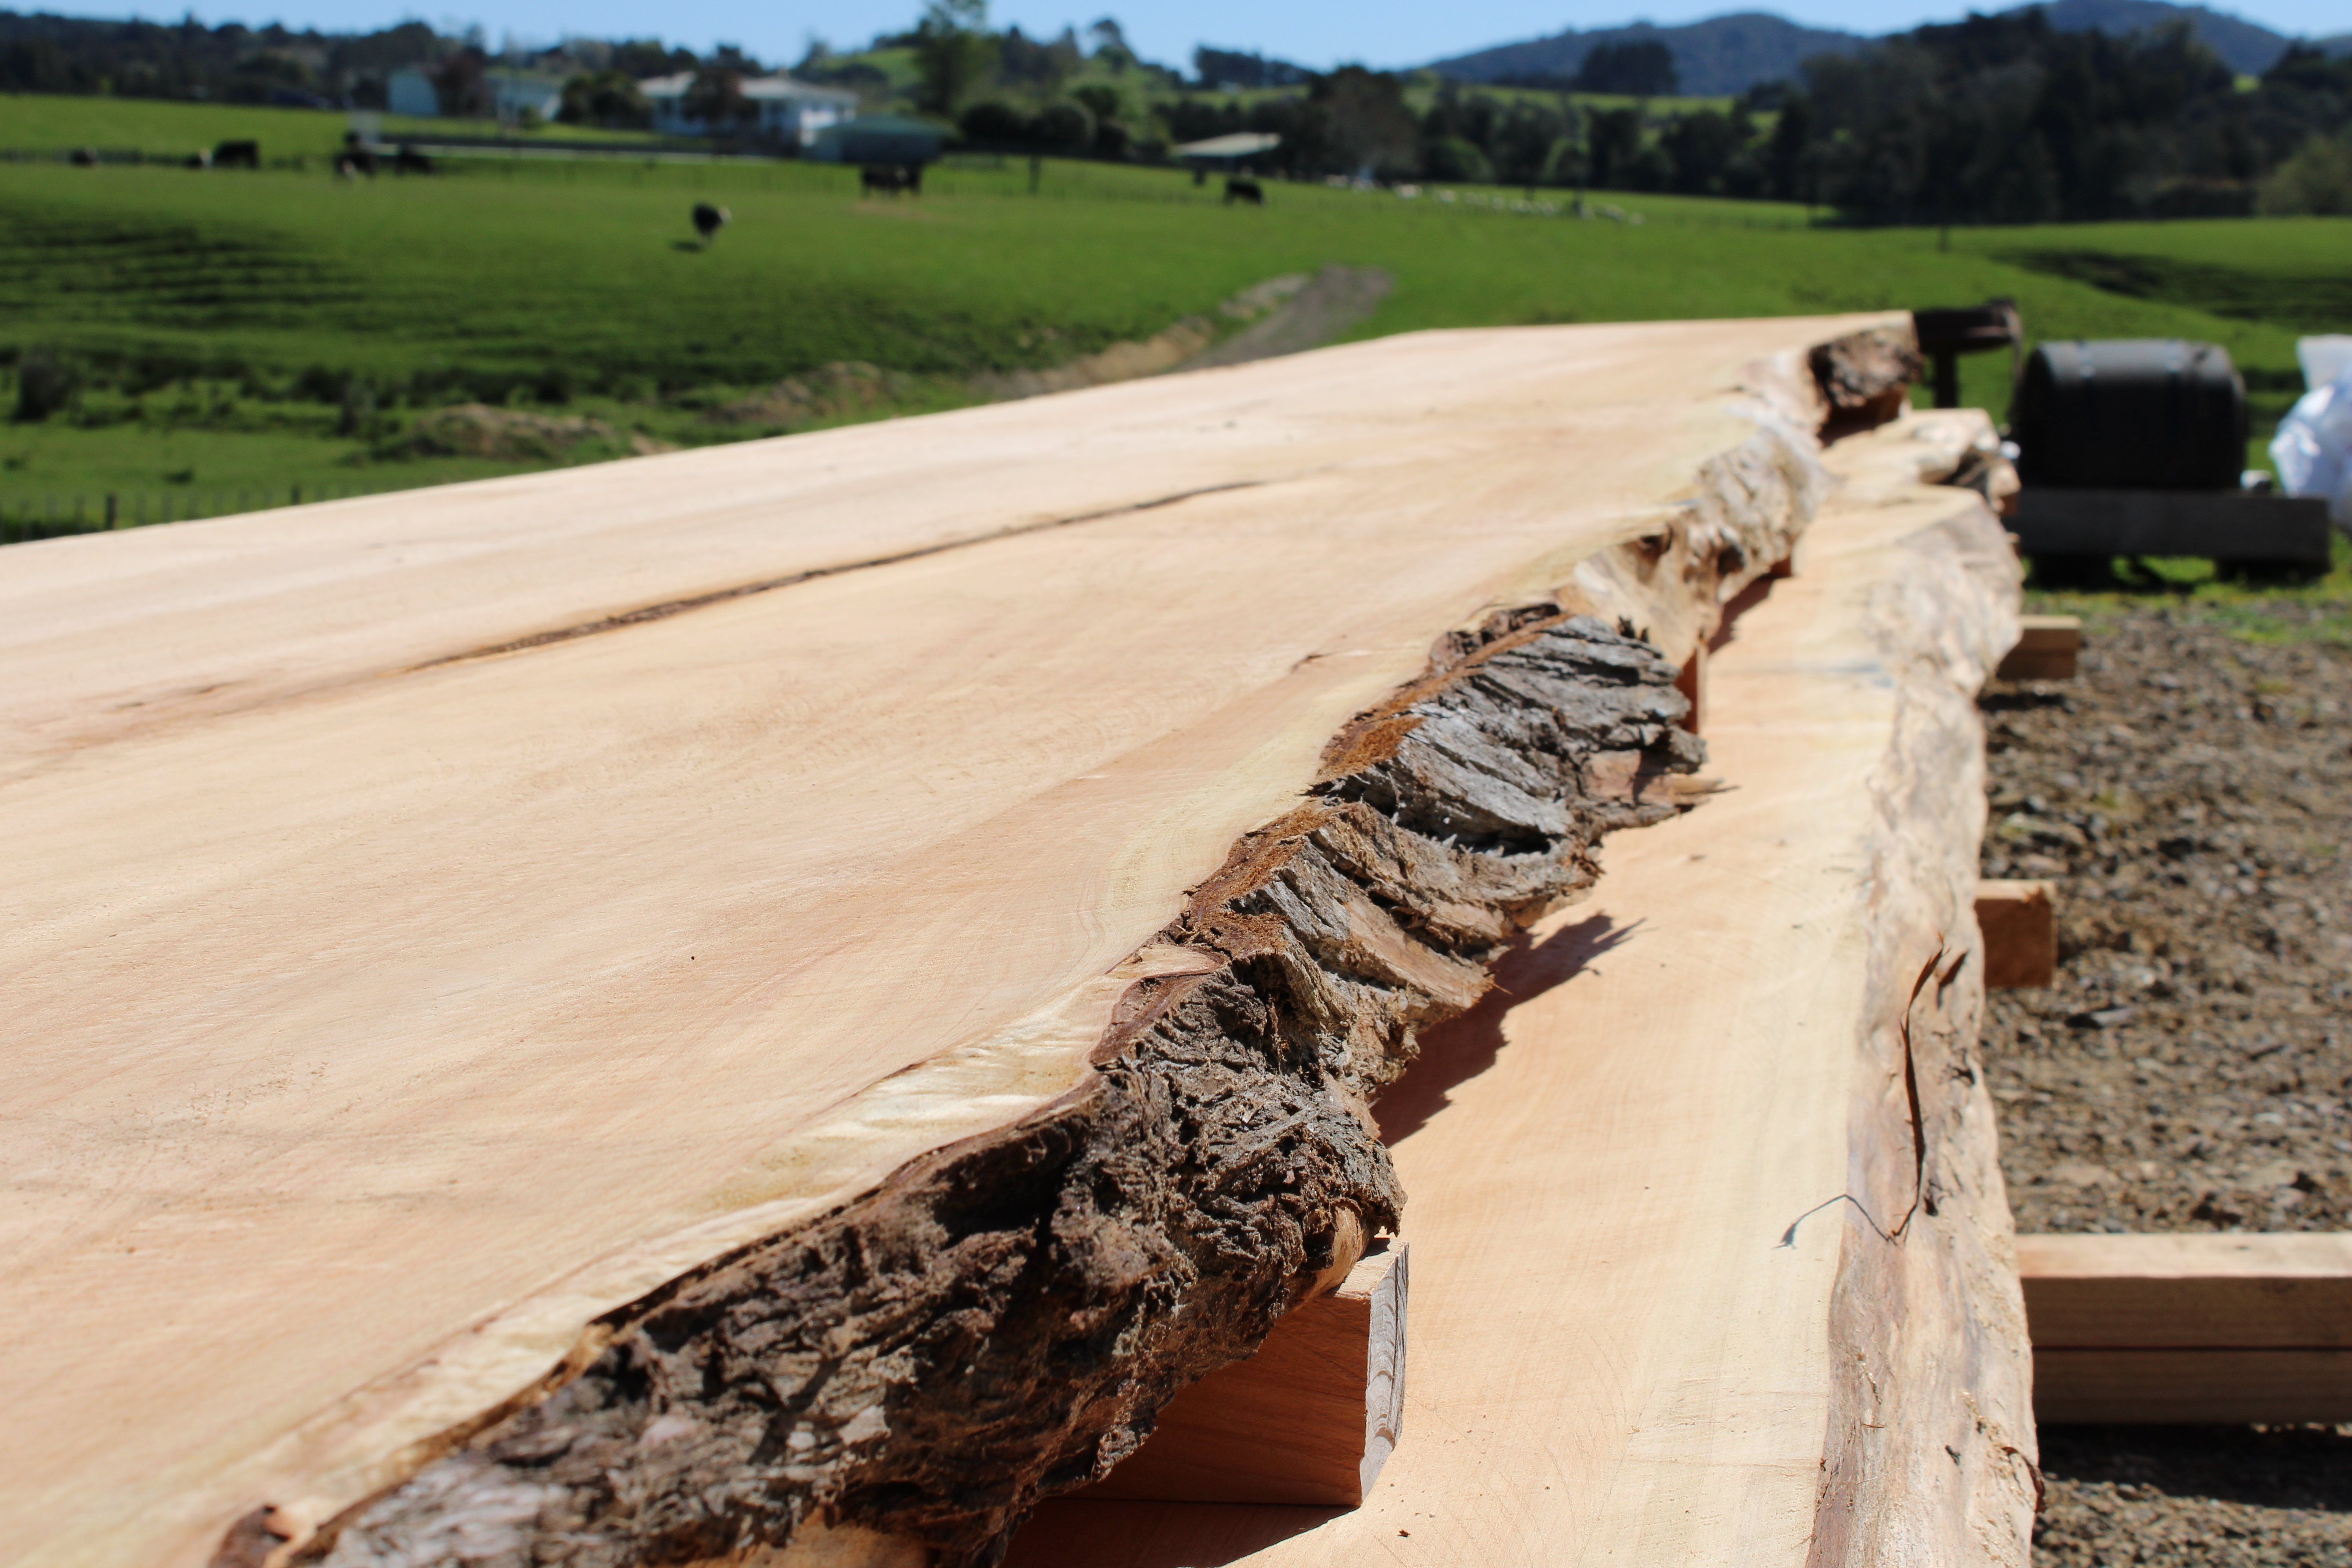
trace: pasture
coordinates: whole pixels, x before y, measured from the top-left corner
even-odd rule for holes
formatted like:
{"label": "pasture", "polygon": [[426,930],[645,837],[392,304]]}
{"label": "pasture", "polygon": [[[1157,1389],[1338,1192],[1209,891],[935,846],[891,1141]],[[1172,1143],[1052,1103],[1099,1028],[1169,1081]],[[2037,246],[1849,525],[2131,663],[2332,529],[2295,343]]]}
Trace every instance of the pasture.
{"label": "pasture", "polygon": [[[45,153],[80,146],[137,151],[152,157],[180,157],[226,140],[257,140],[265,159],[331,157],[350,126],[346,115],[307,109],[179,102],[150,99],[0,93],[0,152]],[[385,137],[426,134],[497,135],[495,123],[377,115]],[[522,140],[606,141],[625,144],[654,140],[646,134],[549,125],[516,134]]]}
{"label": "pasture", "polygon": [[[437,178],[338,182],[321,174],[0,163],[0,358],[43,357],[75,368],[78,403],[43,423],[0,426],[0,517],[53,492],[259,485],[406,486],[610,454],[611,447],[510,460],[415,453],[398,437],[423,409],[467,401],[545,408],[677,444],[735,438],[780,427],[714,424],[712,407],[839,361],[892,372],[890,398],[803,424],[971,402],[974,374],[1047,366],[1205,314],[1252,283],[1333,263],[1385,269],[1396,287],[1350,337],[1453,326],[1823,312],[2017,298],[2036,337],[2179,335],[2222,342],[2248,372],[2267,424],[2293,398],[2296,332],[2349,329],[2340,257],[2352,251],[2352,220],[2288,219],[1937,231],[1813,226],[1796,206],[1607,193],[1592,196],[1642,215],[1641,224],[1512,212],[1522,192],[1456,191],[1454,199],[1276,183],[1264,210],[1228,208],[1181,172],[1049,159],[1036,194],[1020,160],[935,168],[920,198],[858,198],[856,170],[815,164],[473,160]],[[2006,359],[1965,360],[1963,394],[2000,412],[2006,406]],[[696,245],[687,215],[698,200],[727,205],[734,220],[708,248]],[[194,110],[302,119],[331,147],[341,118],[301,110]],[[0,144],[7,115],[36,100],[0,99]]]}

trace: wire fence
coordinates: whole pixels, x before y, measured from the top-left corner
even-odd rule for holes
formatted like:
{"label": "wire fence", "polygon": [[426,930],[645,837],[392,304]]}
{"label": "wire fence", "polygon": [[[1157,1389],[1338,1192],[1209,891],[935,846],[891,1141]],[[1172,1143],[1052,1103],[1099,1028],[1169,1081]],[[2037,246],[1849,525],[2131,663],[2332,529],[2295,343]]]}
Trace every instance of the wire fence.
{"label": "wire fence", "polygon": [[15,542],[257,511],[416,488],[408,486],[295,485],[281,487],[152,491],[56,492],[37,495],[0,496],[0,542]]}

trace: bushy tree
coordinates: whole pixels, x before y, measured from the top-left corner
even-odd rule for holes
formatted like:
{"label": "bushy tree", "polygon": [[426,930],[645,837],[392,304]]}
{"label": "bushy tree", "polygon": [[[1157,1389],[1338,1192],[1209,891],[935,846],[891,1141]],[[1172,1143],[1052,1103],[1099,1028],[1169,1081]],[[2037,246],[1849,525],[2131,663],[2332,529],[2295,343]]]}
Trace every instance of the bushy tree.
{"label": "bushy tree", "polygon": [[611,68],[601,72],[574,75],[564,86],[558,119],[568,123],[598,126],[608,129],[644,129],[651,124],[650,106],[635,81],[620,70]]}
{"label": "bushy tree", "polygon": [[1441,135],[1429,140],[1423,144],[1422,172],[1429,180],[1489,184],[1495,178],[1493,166],[1483,150],[1475,143],[1459,136]]}
{"label": "bushy tree", "polygon": [[1094,116],[1081,104],[1065,100],[1045,106],[1029,123],[1029,136],[1041,148],[1073,153],[1089,150],[1095,142],[1096,123]]}
{"label": "bushy tree", "polygon": [[958,124],[967,141],[990,145],[1005,145],[1024,142],[1028,139],[1029,128],[1027,118],[1016,108],[999,100],[988,100],[972,104],[959,117]]}
{"label": "bushy tree", "polygon": [[486,78],[484,55],[478,48],[466,47],[448,53],[429,74],[442,115],[457,118],[485,118],[490,113],[491,100]]}
{"label": "bushy tree", "polygon": [[1372,71],[1360,66],[1345,66],[1315,79],[1307,95],[1309,105],[1321,111],[1318,140],[1328,149],[1318,149],[1328,162],[1321,171],[1357,174],[1411,173],[1417,164],[1418,129],[1404,104],[1402,79],[1391,74]]}
{"label": "bushy tree", "polygon": [[2274,215],[2352,216],[2352,136],[2314,134],[2305,146],[2280,164],[2262,185],[2260,210]]}
{"label": "bushy tree", "polygon": [[1641,114],[1632,108],[1599,111],[1589,116],[1586,148],[1588,180],[1598,188],[1633,188],[1633,166],[1643,143]]}
{"label": "bushy tree", "polygon": [[756,117],[756,107],[742,90],[743,77],[740,71],[723,67],[705,67],[697,72],[684,97],[682,112],[715,134],[727,127],[750,121]]}
{"label": "bushy tree", "polygon": [[1804,68],[1811,117],[1801,153],[1775,140],[1773,163],[1818,170],[1821,196],[1857,219],[1897,222],[2030,222],[2250,210],[2255,174],[2267,162],[2257,130],[2263,94],[2239,93],[2231,70],[2181,24],[2122,38],[2055,30],[2038,8],[1918,28],[1851,56],[1813,58]]}
{"label": "bushy tree", "polygon": [[987,0],[930,0],[915,37],[919,106],[929,112],[951,117],[974,87],[985,80],[996,58],[997,41],[987,33]]}

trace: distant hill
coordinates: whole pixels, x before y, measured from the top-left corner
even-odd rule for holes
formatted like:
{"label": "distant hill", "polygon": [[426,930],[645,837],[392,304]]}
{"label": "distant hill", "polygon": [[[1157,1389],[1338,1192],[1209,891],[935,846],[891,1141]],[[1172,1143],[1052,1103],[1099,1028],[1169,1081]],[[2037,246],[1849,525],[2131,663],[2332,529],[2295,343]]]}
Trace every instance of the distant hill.
{"label": "distant hill", "polygon": [[2098,30],[2118,36],[2181,20],[2189,20],[2197,35],[2238,72],[2256,75],[2268,68],[2284,51],[2290,38],[2254,23],[2200,5],[2183,6],[2155,0],[2055,0],[2045,6],[2053,26],[2067,32]]}
{"label": "distant hill", "polygon": [[[1572,78],[1590,51],[1598,46],[1654,39],[1666,45],[1674,56],[1682,92],[1701,95],[1738,93],[1762,81],[1793,77],[1802,60],[1814,55],[1852,51],[1870,40],[1861,35],[1800,26],[1776,15],[1750,11],[1663,28],[1647,23],[1581,32],[1571,28],[1555,36],[1491,47],[1433,62],[1430,68],[1446,78],[1469,82]],[[2162,0],[2053,0],[2045,6],[2053,26],[2067,31],[2102,30],[2116,36],[2182,19],[2235,70],[2256,75],[2278,59],[2290,39],[2266,27],[2202,5],[2176,5]],[[2352,34],[2317,40],[2332,53],[2352,53]]]}
{"label": "distant hill", "polygon": [[1682,93],[1700,95],[1736,94],[1760,81],[1793,76],[1801,61],[1816,54],[1850,51],[1866,41],[1856,34],[1803,26],[1769,13],[1739,13],[1678,26],[1661,27],[1646,23],[1581,32],[1572,28],[1552,37],[1492,47],[1435,62],[1431,68],[1450,79],[1476,82],[1573,77],[1593,47],[1653,40],[1664,43],[1673,55]]}

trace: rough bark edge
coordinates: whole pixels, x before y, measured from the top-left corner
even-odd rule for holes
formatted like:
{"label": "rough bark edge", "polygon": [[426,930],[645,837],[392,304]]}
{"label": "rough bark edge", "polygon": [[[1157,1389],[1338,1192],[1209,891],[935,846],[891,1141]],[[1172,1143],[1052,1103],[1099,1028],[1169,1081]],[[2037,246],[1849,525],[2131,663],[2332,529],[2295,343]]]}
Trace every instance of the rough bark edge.
{"label": "rough bark edge", "polygon": [[1983,810],[1983,748],[1974,695],[2012,638],[2020,574],[1991,514],[1971,509],[1905,541],[1906,563],[1874,595],[1871,621],[1896,692],[1894,733],[1873,785],[1876,820],[1865,1031],[1849,1128],[1852,1182],[1829,1328],[1835,1385],[1809,1568],[1851,1568],[1909,1563],[2025,1568],[2039,1484],[2030,1402],[2030,1356],[2008,1207],[1996,1157],[1994,1111],[1977,1057],[1984,963],[1972,905]]}
{"label": "rough bark edge", "polygon": [[[1213,972],[1139,983],[1095,1056],[1100,1077],[1010,1128],[924,1156],[844,1208],[723,1258],[593,1323],[572,1355],[525,1393],[423,1447],[415,1474],[310,1532],[264,1504],[230,1528],[215,1565],[694,1563],[826,1538],[856,1559],[993,1563],[1034,1503],[1099,1476],[1142,1442],[1159,1408],[1183,1384],[1249,1352],[1284,1312],[1350,1260],[1369,1230],[1393,1226],[1402,1197],[1369,1114],[1370,1099],[1412,1059],[1416,1029],[1465,1009],[1488,984],[1484,967],[1509,935],[1591,885],[1598,837],[1685,809],[1697,792],[1675,785],[1702,752],[1680,730],[1675,667],[1633,633],[1570,614],[1591,602],[1572,591],[1440,640],[1426,675],[1334,737],[1311,803],[1243,841],[1160,940],[1213,958]],[[1693,497],[1619,556],[1629,593],[1602,598],[1673,611],[1685,651],[1714,631],[1722,604],[1788,553],[1831,487],[1785,385],[1766,385],[1756,435],[1703,467]],[[1563,655],[1587,663],[1580,684],[1543,668]],[[1239,1201],[1255,1172],[1281,1181]]]}

